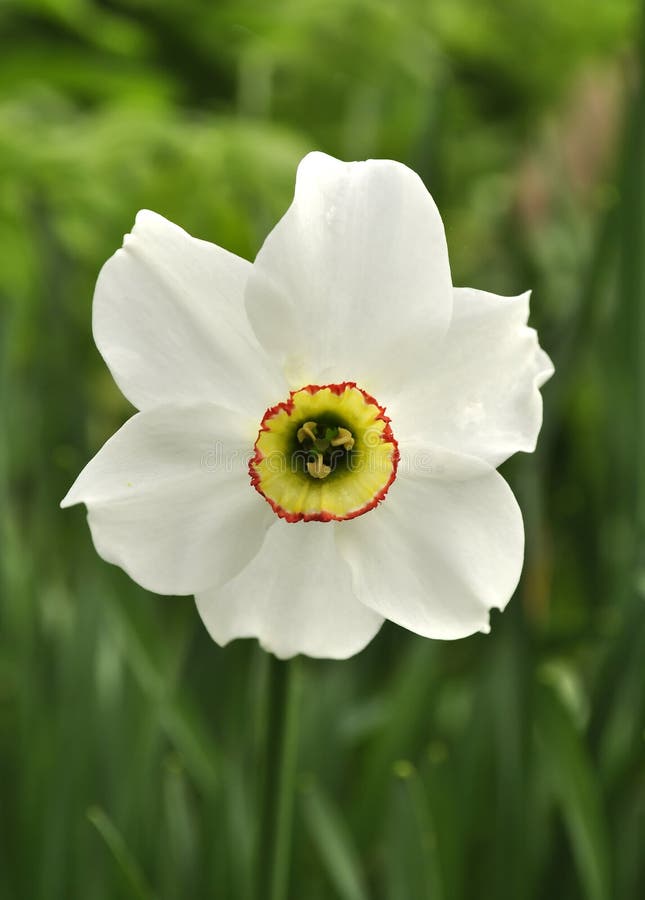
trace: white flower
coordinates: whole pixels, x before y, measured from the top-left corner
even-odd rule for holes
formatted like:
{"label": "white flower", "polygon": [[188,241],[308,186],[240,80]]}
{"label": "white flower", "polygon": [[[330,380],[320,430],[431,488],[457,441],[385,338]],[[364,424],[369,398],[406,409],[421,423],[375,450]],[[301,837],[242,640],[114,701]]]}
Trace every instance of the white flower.
{"label": "white flower", "polygon": [[133,231],[101,271],[94,296],[93,327],[95,341],[122,392],[140,410],[107,443],[83,471],[61,505],[85,502],[96,551],[146,588],[164,594],[195,594],[199,612],[216,642],[252,635],[277,656],[347,657],[364,648],[387,618],[425,637],[452,639],[487,630],[490,607],[503,608],[515,589],[523,562],[523,524],[516,500],[495,467],[516,451],[533,451],[543,415],[539,389],[554,370],[528,323],[528,294],[513,299],[452,286],[444,230],[436,206],[416,173],[393,161],[344,162],[313,152],[299,165],[294,202],[266,240],[253,264],[190,235],[153,212],[139,212]]}

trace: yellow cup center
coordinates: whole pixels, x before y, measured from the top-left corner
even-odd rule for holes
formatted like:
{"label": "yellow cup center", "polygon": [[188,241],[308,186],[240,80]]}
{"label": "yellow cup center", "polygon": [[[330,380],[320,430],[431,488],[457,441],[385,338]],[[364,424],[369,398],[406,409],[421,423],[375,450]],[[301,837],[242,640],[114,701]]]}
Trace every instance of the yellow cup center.
{"label": "yellow cup center", "polygon": [[385,409],[372,397],[351,382],[339,384],[305,387],[292,393],[287,401],[269,409],[263,418],[250,465],[251,482],[280,517],[290,522],[344,520],[360,515],[376,507],[384,498],[396,474],[398,450]]}

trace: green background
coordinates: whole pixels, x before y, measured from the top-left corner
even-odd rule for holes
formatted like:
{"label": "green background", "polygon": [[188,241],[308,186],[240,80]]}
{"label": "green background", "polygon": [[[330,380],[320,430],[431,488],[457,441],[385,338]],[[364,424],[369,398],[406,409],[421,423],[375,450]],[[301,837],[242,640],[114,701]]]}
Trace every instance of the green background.
{"label": "green background", "polygon": [[493,614],[492,633],[448,644],[426,641],[389,624],[362,654],[344,663],[299,660],[297,679],[301,698],[289,896],[293,900],[539,900],[640,900],[645,894],[645,103],[640,78],[640,10],[633,0],[326,0],[174,0],[1,0],[0,5],[0,770],[1,900],[268,898],[275,761],[269,754],[283,669],[247,640],[222,649],[211,643],[190,599],[151,596],[94,554],[82,507],[62,512],[57,505],[83,464],[131,413],[91,342],[91,294],[100,264],[116,249],[139,207],[150,207],[199,235],[251,259],[290,200],[298,159],[314,147],[344,158],[392,157],[420,171],[444,215],[455,283],[513,295],[533,287],[533,320],[558,372],[545,389],[545,424],[535,456],[521,454],[503,468],[526,514],[527,552],[522,583],[505,614]]}

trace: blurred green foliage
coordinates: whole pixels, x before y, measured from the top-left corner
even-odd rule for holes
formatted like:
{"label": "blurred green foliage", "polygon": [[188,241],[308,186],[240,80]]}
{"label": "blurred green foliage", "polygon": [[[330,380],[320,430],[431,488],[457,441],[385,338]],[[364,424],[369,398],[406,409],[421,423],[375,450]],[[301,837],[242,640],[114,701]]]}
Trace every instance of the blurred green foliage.
{"label": "blurred green foliage", "polygon": [[268,896],[259,829],[264,750],[270,720],[265,691],[276,664],[246,640],[222,650],[211,644],[189,600],[152,597],[95,555],[81,509],[61,513],[57,504],[79,469],[130,413],[90,340],[90,303],[96,274],[142,207],[151,207],[197,234],[251,258],[290,200],[296,163],[308,149],[320,148],[344,158],[394,157],[421,172],[445,216],[455,282],[511,294],[534,287],[533,316],[558,371],[545,393],[546,424],[537,455],[515,459],[505,469],[526,514],[527,556],[524,579],[505,615],[494,616],[492,634],[446,645],[425,641],[388,625],[364,653],[345,663],[302,661],[302,708],[290,894],[296,900],[539,900],[639,900],[645,895],[645,677],[645,101],[640,81],[639,10],[633,0],[398,0],[219,0],[3,0],[0,4],[0,580],[1,899],[6,900],[249,898]]}

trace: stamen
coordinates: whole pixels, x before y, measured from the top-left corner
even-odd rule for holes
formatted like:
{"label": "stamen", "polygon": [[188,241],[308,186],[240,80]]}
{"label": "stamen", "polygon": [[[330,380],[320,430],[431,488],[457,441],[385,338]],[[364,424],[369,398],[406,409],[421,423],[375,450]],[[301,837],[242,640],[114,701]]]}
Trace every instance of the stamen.
{"label": "stamen", "polygon": [[297,431],[297,438],[300,443],[303,443],[308,437],[314,444],[317,438],[316,436],[317,422],[307,422]]}
{"label": "stamen", "polygon": [[337,437],[331,440],[331,446],[335,447],[342,446],[347,451],[351,450],[354,446],[355,441],[350,431],[343,427],[339,427]]}
{"label": "stamen", "polygon": [[324,463],[322,454],[317,454],[316,459],[307,463],[307,470],[312,477],[318,479],[322,479],[328,476],[331,472],[331,467]]}
{"label": "stamen", "polygon": [[299,443],[303,445],[304,449],[312,452],[313,458],[307,462],[307,470],[310,476],[316,479],[325,479],[331,472],[338,460],[339,455],[343,456],[343,450],[347,453],[351,451],[355,443],[353,435],[347,428],[340,426],[329,427],[321,425],[314,421],[308,421],[297,430],[297,438]]}

